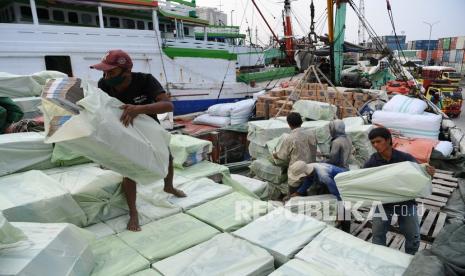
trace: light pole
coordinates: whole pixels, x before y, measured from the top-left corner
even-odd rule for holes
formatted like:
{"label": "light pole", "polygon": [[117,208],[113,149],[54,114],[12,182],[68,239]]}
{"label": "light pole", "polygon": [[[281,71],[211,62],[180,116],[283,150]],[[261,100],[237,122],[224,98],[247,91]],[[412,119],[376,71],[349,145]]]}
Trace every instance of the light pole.
{"label": "light pole", "polygon": [[441,21],[438,21],[431,23],[424,21],[422,22],[426,24],[429,26],[429,37],[427,49],[427,54],[426,58],[428,62],[428,53],[430,48],[430,44],[431,38],[432,28],[434,25],[439,23]]}
{"label": "light pole", "polygon": [[233,23],[233,12],[236,10],[231,10],[230,13],[231,26],[235,25]]}

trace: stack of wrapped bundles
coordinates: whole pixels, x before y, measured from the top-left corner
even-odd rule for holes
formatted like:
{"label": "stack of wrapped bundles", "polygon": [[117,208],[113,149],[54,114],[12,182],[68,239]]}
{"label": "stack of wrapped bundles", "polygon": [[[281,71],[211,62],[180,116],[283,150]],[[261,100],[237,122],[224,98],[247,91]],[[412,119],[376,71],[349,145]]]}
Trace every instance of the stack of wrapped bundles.
{"label": "stack of wrapped bundles", "polygon": [[170,142],[170,151],[173,157],[173,165],[178,168],[182,169],[182,168],[191,166],[208,159],[208,155],[212,152],[212,144],[210,141],[198,139],[191,136],[185,135],[172,135]]}
{"label": "stack of wrapped bundles", "polygon": [[200,124],[209,125],[217,127],[224,127],[230,125],[234,125],[246,123],[251,116],[253,109],[255,105],[255,100],[251,99],[247,99],[233,103],[226,103],[213,105],[209,107],[206,113],[199,116],[194,119],[194,124]]}

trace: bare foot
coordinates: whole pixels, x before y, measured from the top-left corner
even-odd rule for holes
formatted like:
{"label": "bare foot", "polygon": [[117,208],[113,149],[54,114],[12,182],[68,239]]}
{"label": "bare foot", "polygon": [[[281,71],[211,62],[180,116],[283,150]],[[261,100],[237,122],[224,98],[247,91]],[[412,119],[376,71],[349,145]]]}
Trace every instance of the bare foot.
{"label": "bare foot", "polygon": [[173,187],[171,188],[166,188],[165,186],[164,191],[167,193],[173,194],[174,196],[179,197],[186,197],[187,195],[181,190],[177,189]]}
{"label": "bare foot", "polygon": [[130,213],[129,216],[130,216],[129,220],[127,224],[127,230],[135,232],[141,231],[141,229],[139,223],[138,217],[138,213],[137,212],[135,213]]}

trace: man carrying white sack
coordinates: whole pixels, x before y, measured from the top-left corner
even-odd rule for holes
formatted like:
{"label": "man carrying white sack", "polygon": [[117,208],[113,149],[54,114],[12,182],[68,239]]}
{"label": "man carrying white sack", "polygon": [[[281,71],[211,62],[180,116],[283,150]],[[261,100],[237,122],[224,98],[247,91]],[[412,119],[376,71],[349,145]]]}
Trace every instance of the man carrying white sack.
{"label": "man carrying white sack", "polygon": [[[133,65],[132,61],[128,54],[121,50],[110,50],[103,58],[101,62],[89,67],[104,72],[103,78],[98,81],[98,87],[109,95],[116,98],[125,104],[120,107],[123,111],[120,120],[126,127],[132,126],[134,119],[140,114],[145,114],[151,117],[159,124],[157,114],[167,113],[173,111],[173,105],[165,91],[161,85],[151,74],[137,73],[131,72]],[[137,208],[136,207],[136,182],[124,176],[122,184],[122,187],[126,197],[129,209],[130,219],[126,228],[131,231],[140,231]],[[168,171],[168,174],[164,180],[164,191],[179,197],[186,197],[184,192],[173,187],[173,169],[172,158],[170,155]]]}
{"label": "man carrying white sack", "polygon": [[[393,215],[397,213],[400,230],[405,237],[405,252],[414,255],[418,250],[420,242],[420,227],[417,212],[417,208],[415,200],[395,203],[383,204],[382,207],[388,220],[383,220],[384,216],[376,215],[380,213],[380,208],[376,206],[375,214],[372,221],[373,243],[386,246],[386,235]],[[415,158],[409,154],[393,149],[392,144],[392,137],[390,131],[383,127],[370,130],[369,138],[376,151],[365,164],[364,168],[369,168],[407,161],[416,162]],[[435,172],[435,168],[426,164],[428,174],[433,176]]]}

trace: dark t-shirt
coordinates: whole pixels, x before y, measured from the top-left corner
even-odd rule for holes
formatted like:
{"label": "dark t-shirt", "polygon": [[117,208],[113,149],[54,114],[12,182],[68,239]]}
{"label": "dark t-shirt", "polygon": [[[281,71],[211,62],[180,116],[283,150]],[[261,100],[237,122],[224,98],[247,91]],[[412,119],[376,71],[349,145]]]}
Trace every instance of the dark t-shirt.
{"label": "dark t-shirt", "polygon": [[[392,155],[390,160],[389,161],[382,158],[380,154],[376,152],[376,153],[372,154],[369,160],[365,163],[364,168],[368,168],[381,166],[391,164],[398,163],[406,161],[417,163],[417,161],[413,156],[408,153],[403,152],[395,149],[392,149]],[[415,200],[410,200],[404,202],[389,204],[384,204],[388,206],[395,205],[415,204]]]}
{"label": "dark t-shirt", "polygon": [[[158,81],[151,74],[139,73],[134,73],[133,71],[131,82],[127,89],[125,91],[117,92],[114,88],[107,86],[103,78],[99,80],[98,87],[111,96],[116,98],[125,104],[140,105],[144,105],[154,103],[156,102],[156,98],[161,94],[166,92]],[[147,114],[158,122],[159,122],[156,114]]]}

